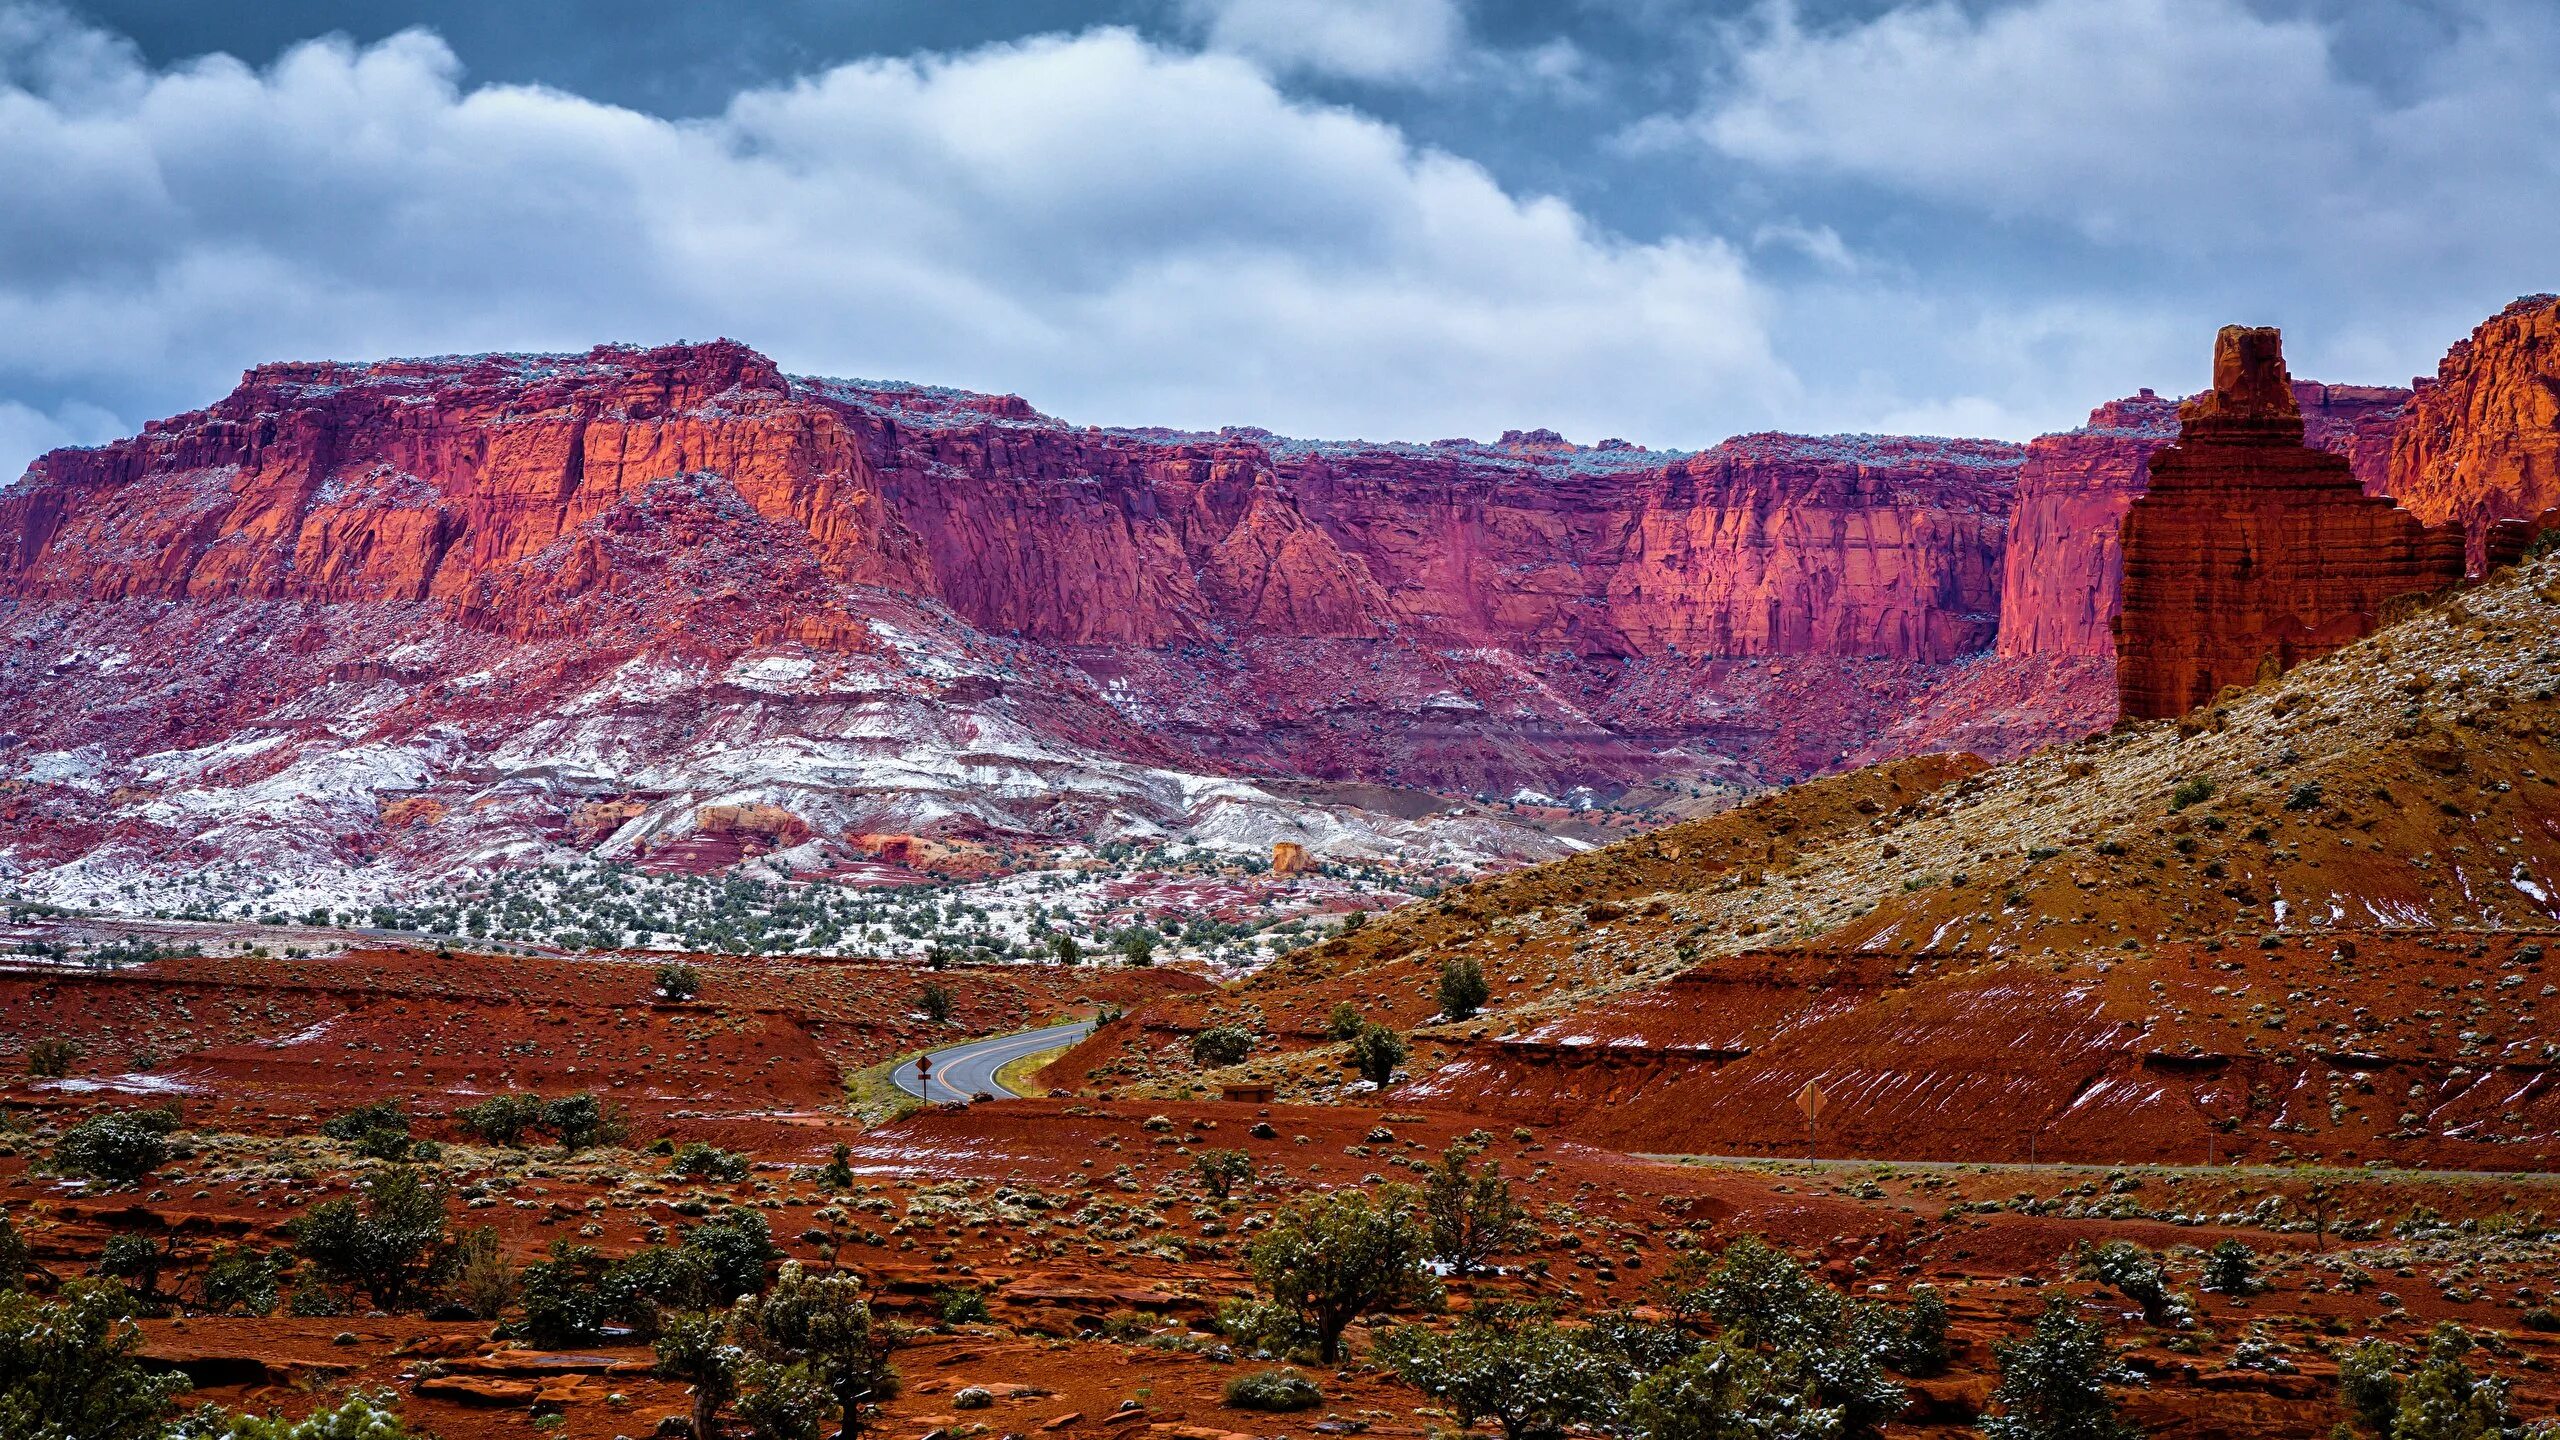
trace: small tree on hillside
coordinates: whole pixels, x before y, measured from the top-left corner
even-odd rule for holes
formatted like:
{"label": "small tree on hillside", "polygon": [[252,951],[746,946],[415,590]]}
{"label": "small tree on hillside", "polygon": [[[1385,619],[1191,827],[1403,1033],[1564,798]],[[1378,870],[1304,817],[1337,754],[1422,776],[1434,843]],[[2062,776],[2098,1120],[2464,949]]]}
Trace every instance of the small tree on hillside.
{"label": "small tree on hillside", "polygon": [[809,1275],[796,1263],[785,1264],[770,1291],[760,1298],[743,1299],[738,1306],[738,1331],[750,1348],[777,1362],[802,1366],[830,1397],[839,1420],[838,1440],[858,1440],[871,1413],[899,1393],[899,1380],[890,1360],[910,1335],[904,1326],[874,1314],[864,1298],[860,1282],[850,1274]]}
{"label": "small tree on hillside", "polygon": [[1229,1198],[1235,1186],[1249,1179],[1252,1173],[1251,1158],[1242,1151],[1230,1149],[1211,1149],[1198,1152],[1193,1158],[1191,1169],[1203,1187],[1216,1200],[1223,1201]]}
{"label": "small tree on hillside", "polygon": [[1194,1035],[1191,1047],[1193,1062],[1202,1069],[1220,1068],[1240,1063],[1250,1054],[1253,1044],[1253,1034],[1239,1025],[1210,1026]]}
{"label": "small tree on hillside", "polygon": [[579,1092],[549,1101],[543,1109],[543,1123],[559,1141],[564,1151],[573,1155],[582,1149],[614,1143],[625,1137],[626,1128],[619,1113],[590,1092]]}
{"label": "small tree on hillside", "polygon": [[1480,962],[1472,956],[1460,956],[1443,963],[1439,978],[1439,997],[1442,1015],[1453,1021],[1463,1021],[1472,1018],[1482,1010],[1490,997],[1490,990]]}
{"label": "small tree on hillside", "polygon": [[144,1368],[136,1354],[143,1340],[138,1326],[132,1324],[130,1298],[119,1283],[71,1281],[56,1301],[45,1303],[24,1292],[0,1293],[0,1435],[38,1440],[159,1440],[176,1395],[189,1387],[185,1376]]}
{"label": "small tree on hillside", "polygon": [[109,1110],[89,1115],[62,1135],[55,1148],[52,1163],[57,1172],[113,1184],[133,1184],[166,1162],[170,1152],[169,1135],[175,1131],[180,1120],[174,1108]]}
{"label": "small tree on hillside", "polygon": [[1497,1312],[1442,1334],[1416,1326],[1400,1326],[1382,1338],[1376,1353],[1408,1383],[1449,1403],[1462,1428],[1490,1418],[1499,1424],[1504,1440],[1557,1440],[1569,1427],[1605,1419],[1611,1408],[1607,1369],[1582,1342],[1579,1333],[1548,1321]]}
{"label": "small tree on hillside", "polygon": [[2067,1295],[2053,1294],[2028,1337],[1994,1346],[2001,1373],[1992,1401],[1998,1413],[1985,1417],[1980,1428],[1992,1440],[2136,1440],[2139,1432],[2121,1420],[2105,1388],[2118,1369],[2101,1329],[2078,1318],[2076,1303]]}
{"label": "small tree on hillside", "polygon": [[1116,945],[1126,964],[1137,967],[1153,966],[1157,937],[1154,931],[1141,927],[1132,927],[1121,935]]}
{"label": "small tree on hillside", "polygon": [[1360,1011],[1348,1001],[1336,1003],[1328,1019],[1325,1031],[1326,1039],[1336,1042],[1346,1042],[1356,1038],[1366,1022]]}
{"label": "small tree on hillside", "polygon": [[655,975],[657,992],[666,999],[679,1002],[688,1001],[700,993],[701,979],[696,967],[684,961],[669,961],[658,966]]}
{"label": "small tree on hillside", "polygon": [[450,1251],[444,1191],[424,1183],[413,1169],[395,1166],[372,1177],[362,1204],[347,1196],[319,1205],[287,1225],[299,1254],[326,1280],[360,1289],[382,1309],[395,1310],[422,1294]]}
{"label": "small tree on hillside", "polygon": [[918,996],[919,1010],[929,1022],[939,1025],[949,1023],[953,1013],[954,1001],[953,993],[948,987],[938,984],[927,984],[920,989]]}
{"label": "small tree on hillside", "polygon": [[1408,1046],[1403,1037],[1386,1026],[1367,1023],[1351,1043],[1351,1055],[1359,1074],[1375,1086],[1382,1088],[1391,1083],[1397,1068],[1408,1056]]}
{"label": "small tree on hillside", "polygon": [[1499,1162],[1487,1162],[1480,1168],[1474,1164],[1478,1148],[1462,1144],[1451,1146],[1437,1166],[1426,1175],[1422,1189],[1424,1206],[1429,1225],[1433,1257],[1461,1276],[1471,1274],[1495,1253],[1518,1244],[1530,1231],[1528,1211],[1514,1200],[1509,1182],[1502,1176]]}
{"label": "small tree on hillside", "polygon": [[654,1345],[656,1376],[689,1385],[692,1395],[691,1430],[694,1440],[718,1440],[718,1413],[734,1398],[747,1354],[731,1337],[725,1313],[685,1313],[667,1319]]}
{"label": "small tree on hillside", "polygon": [[1342,1331],[1366,1313],[1424,1299],[1436,1290],[1424,1260],[1430,1244],[1410,1187],[1387,1186],[1377,1192],[1345,1191],[1302,1199],[1281,1212],[1265,1235],[1249,1249],[1249,1262],[1257,1282],[1276,1304],[1292,1312],[1315,1337],[1320,1360],[1330,1365],[1340,1359]]}

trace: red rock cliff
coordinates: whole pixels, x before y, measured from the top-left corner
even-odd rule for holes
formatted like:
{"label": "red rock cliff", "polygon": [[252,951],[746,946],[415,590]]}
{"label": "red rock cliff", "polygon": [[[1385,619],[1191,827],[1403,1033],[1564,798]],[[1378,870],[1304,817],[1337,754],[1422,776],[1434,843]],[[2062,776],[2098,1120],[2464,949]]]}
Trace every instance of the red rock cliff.
{"label": "red rock cliff", "polygon": [[2304,444],[2305,421],[2284,367],[2278,331],[2234,326],[2217,336],[2212,390],[2181,405],[2179,441],[2151,456],[2149,488],[2129,508],[2122,529],[2124,588],[2115,628],[2120,707],[2128,718],[2156,718],[2185,713],[2219,692],[2338,648],[2372,630],[2389,598],[2458,582],[2464,573],[2460,532],[2429,529],[2388,499],[2366,495],[2346,458]]}
{"label": "red rock cliff", "polygon": [[2419,390],[2390,453],[2390,492],[2429,524],[2460,522],[2468,532],[2474,569],[2486,559],[2487,531],[2495,521],[2532,519],[2560,504],[2560,296],[2540,295],[2521,298],[2452,347],[2441,363],[2434,383]]}
{"label": "red rock cliff", "polygon": [[[2150,457],[2177,437],[2177,401],[2147,391],[2096,408],[2083,428],[2031,441],[2019,478],[2018,499],[2005,560],[1999,653],[2009,658],[2112,657],[2114,646],[2111,624],[2120,604],[2122,565],[2118,531],[2123,515],[2148,486]],[[2334,386],[2296,380],[2291,387],[2311,445],[2345,456],[2367,493],[2382,493],[2389,473],[2391,441],[2411,392],[2393,387]]]}

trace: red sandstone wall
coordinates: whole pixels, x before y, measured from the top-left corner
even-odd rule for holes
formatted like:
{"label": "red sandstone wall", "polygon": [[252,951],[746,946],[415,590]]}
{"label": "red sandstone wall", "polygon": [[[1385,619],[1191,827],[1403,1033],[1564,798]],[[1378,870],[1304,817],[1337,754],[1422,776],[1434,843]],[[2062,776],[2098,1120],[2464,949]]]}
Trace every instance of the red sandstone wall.
{"label": "red sandstone wall", "polygon": [[2429,524],[2460,522],[2470,534],[2473,566],[2484,559],[2482,539],[2492,521],[2533,518],[2560,504],[2560,296],[2542,295],[2519,299],[2450,349],[2433,383],[2418,391],[2389,455],[2391,493]]}

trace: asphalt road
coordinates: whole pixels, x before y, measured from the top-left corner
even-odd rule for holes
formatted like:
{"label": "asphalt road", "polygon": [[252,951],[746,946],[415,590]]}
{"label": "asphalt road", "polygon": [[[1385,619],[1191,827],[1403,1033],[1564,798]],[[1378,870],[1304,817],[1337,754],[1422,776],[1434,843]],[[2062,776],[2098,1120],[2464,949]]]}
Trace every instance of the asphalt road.
{"label": "asphalt road", "polygon": [[967,1101],[982,1093],[997,1098],[1019,1098],[996,1081],[998,1069],[1021,1057],[1074,1044],[1094,1029],[1092,1020],[1079,1020],[1029,1032],[969,1041],[929,1052],[931,1063],[929,1086],[914,1060],[899,1066],[892,1073],[893,1084],[910,1095],[937,1101]]}

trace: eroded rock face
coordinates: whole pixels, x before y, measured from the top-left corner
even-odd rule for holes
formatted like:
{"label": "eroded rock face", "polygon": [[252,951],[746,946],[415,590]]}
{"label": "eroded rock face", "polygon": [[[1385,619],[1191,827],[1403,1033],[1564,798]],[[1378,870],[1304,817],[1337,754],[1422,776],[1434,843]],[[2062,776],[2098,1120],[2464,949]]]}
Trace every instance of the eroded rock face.
{"label": "eroded rock face", "polygon": [[[2002,657],[2111,660],[2114,652],[2112,624],[2121,602],[2122,556],[2118,532],[2124,514],[2149,485],[2151,456],[2178,437],[2177,401],[2148,391],[2097,407],[2080,430],[2039,437],[2028,445],[2006,557],[1998,650]],[[2345,456],[2367,494],[2385,493],[2393,443],[2411,391],[2394,387],[2346,386],[2294,381],[2290,388],[2305,425],[2306,443]]]}
{"label": "eroded rock face", "polygon": [[2345,457],[2305,445],[2305,420],[2284,367],[2278,331],[2233,326],[2217,336],[2214,390],[2179,406],[2179,440],[2150,457],[2148,490],[2128,508],[2122,531],[2124,590],[2115,626],[2119,707],[2129,719],[2178,715],[2209,701],[2225,685],[2244,685],[2351,642],[2375,628],[2386,600],[2455,583],[2464,576],[2463,539],[2457,528],[2430,529],[2386,498],[2367,496]]}
{"label": "eroded rock face", "polygon": [[[572,355],[259,366],[221,402],[99,449],[55,451],[0,499],[0,775],[38,775],[19,874],[111,850],[140,866],[220,832],[195,854],[238,847],[228,802],[159,803],[174,785],[287,795],[243,811],[271,830],[331,836],[326,864],[369,864],[414,852],[719,858],[777,847],[812,865],[866,834],[1089,836],[1210,823],[1255,848],[1302,831],[1213,818],[1221,805],[1266,806],[1183,776],[1296,776],[1492,794],[1784,780],[1839,764],[1886,732],[1928,746],[1946,726],[1912,725],[1954,669],[1978,668],[1994,633],[2019,446],[1987,441],[1752,435],[1688,456],[1516,431],[1497,441],[1390,445],[1064,425],[1014,397],[786,376],[753,350],[728,342]],[[2051,739],[2052,715],[2028,698],[1966,733],[1995,754]],[[806,823],[804,832],[732,824],[735,807],[774,806]]]}
{"label": "eroded rock face", "polygon": [[2473,568],[2486,562],[2489,526],[2500,520],[2531,520],[2560,505],[2560,296],[2538,295],[2519,299],[2452,347],[2440,364],[2435,382],[2419,390],[2389,455],[2391,493],[2429,524],[2461,523],[2470,535]]}

